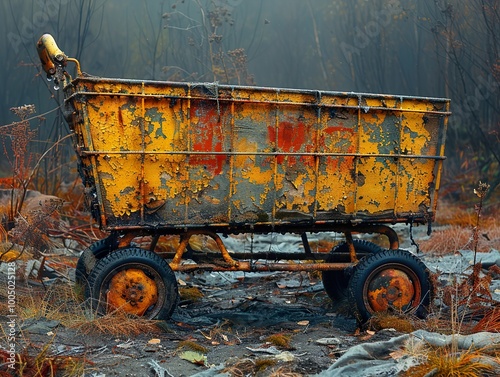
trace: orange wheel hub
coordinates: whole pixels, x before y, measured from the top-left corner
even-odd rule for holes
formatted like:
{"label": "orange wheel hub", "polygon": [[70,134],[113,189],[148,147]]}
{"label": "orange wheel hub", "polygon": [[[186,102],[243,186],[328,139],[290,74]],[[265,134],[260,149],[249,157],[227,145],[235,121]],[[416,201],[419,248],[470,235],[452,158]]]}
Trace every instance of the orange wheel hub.
{"label": "orange wheel hub", "polygon": [[370,306],[376,312],[381,312],[386,311],[390,307],[401,309],[412,302],[415,296],[415,290],[413,282],[405,272],[395,269],[386,269],[375,275],[369,283],[367,295]]}
{"label": "orange wheel hub", "polygon": [[128,313],[140,316],[144,315],[147,309],[156,303],[158,298],[158,292],[156,283],[150,278],[141,269],[127,269],[119,272],[111,279],[106,295],[108,310],[112,310],[121,309]]}

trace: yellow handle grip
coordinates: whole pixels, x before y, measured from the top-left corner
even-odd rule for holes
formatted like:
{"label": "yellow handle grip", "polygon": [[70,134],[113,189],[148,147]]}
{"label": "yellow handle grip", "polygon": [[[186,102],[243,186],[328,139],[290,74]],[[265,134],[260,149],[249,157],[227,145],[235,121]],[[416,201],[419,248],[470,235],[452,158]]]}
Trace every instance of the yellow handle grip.
{"label": "yellow handle grip", "polygon": [[54,75],[56,72],[56,65],[64,67],[67,63],[67,57],[58,47],[53,37],[49,34],[45,34],[37,41],[37,48],[38,54],[42,64],[44,71],[49,75]]}

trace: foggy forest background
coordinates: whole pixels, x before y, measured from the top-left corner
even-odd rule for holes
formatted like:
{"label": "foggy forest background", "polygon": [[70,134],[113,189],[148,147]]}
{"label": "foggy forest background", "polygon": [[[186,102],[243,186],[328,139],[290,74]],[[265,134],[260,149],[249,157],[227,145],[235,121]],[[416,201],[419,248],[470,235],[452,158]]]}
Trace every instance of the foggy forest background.
{"label": "foggy forest background", "polygon": [[[59,141],[70,132],[58,109],[63,99],[62,90],[56,91],[42,73],[35,45],[42,33],[51,33],[66,55],[79,59],[83,71],[96,76],[181,81],[200,81],[262,86],[363,92],[451,98],[453,116],[449,122],[442,195],[458,201],[480,181],[488,181],[493,190],[500,184],[500,85],[500,0],[350,0],[21,0],[5,0],[0,3],[0,38],[3,68],[0,72],[1,97],[0,116],[0,133],[8,137],[8,125],[20,120],[9,108],[33,103],[36,108],[35,118],[28,124],[34,132],[27,147],[35,161],[48,150],[30,184],[39,191],[53,194],[60,183],[74,181],[76,174],[76,159],[69,143]],[[13,157],[0,159],[0,177],[13,176]]]}

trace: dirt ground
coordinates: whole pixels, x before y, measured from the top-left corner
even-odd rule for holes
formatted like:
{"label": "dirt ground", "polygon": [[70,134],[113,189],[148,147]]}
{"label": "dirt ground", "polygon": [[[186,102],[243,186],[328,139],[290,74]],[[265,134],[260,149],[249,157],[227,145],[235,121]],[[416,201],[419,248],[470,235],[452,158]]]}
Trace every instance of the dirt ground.
{"label": "dirt ground", "polygon": [[[66,327],[58,320],[36,317],[18,322],[19,330],[16,336],[18,350],[25,350],[35,358],[40,355],[49,360],[65,360],[65,375],[98,377],[117,376],[300,376],[313,376],[329,368],[339,357],[356,344],[386,340],[400,335],[394,330],[388,329],[375,332],[359,330],[346,301],[332,303],[324,291],[320,274],[300,272],[246,273],[205,273],[177,274],[182,298],[171,319],[156,323],[155,331],[144,331],[137,335],[100,335],[96,332]],[[453,254],[448,261],[445,257],[423,260],[432,268],[449,266],[456,269],[459,258]],[[50,289],[58,296],[58,284],[68,285],[53,278]],[[0,316],[3,334],[7,333],[8,316]],[[79,366],[69,372],[68,360],[76,360]],[[187,294],[189,290],[203,294],[200,298]],[[500,286],[494,282],[493,292],[500,293]],[[470,264],[469,255],[463,258],[465,265]],[[283,248],[294,244],[285,239]],[[495,261],[498,257],[498,253],[490,255]],[[446,274],[453,275],[454,271],[450,269]],[[62,293],[60,299],[63,305],[64,299]]]}
{"label": "dirt ground", "polygon": [[[235,278],[229,274],[219,273],[206,273],[198,275],[182,275],[180,281],[186,281],[189,286],[198,288],[205,296],[199,301],[182,300],[170,321],[158,323],[159,330],[134,336],[117,336],[90,334],[83,335],[78,330],[62,327],[57,321],[40,318],[22,323],[22,336],[33,353],[49,344],[48,355],[61,357],[68,356],[85,359],[85,376],[193,376],[215,366],[223,366],[228,369],[228,375],[248,375],[241,373],[250,368],[255,370],[255,363],[267,366],[259,375],[270,375],[278,370],[277,375],[313,375],[328,368],[346,349],[369,338],[376,339],[395,335],[392,332],[384,333],[355,335],[356,325],[355,319],[341,313],[347,313],[347,303],[338,303],[335,307],[323,291],[320,279],[305,273],[248,274]],[[206,361],[186,360],[184,352],[191,347],[187,341],[203,346]],[[268,340],[271,335],[282,336],[286,344]],[[178,346],[187,343],[187,348]]]}

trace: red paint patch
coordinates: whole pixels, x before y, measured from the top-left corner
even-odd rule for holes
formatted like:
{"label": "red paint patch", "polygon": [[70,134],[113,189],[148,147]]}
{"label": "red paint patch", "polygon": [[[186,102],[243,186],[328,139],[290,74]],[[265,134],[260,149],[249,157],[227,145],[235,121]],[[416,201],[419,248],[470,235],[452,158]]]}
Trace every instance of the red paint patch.
{"label": "red paint patch", "polygon": [[[224,138],[223,127],[220,121],[220,117],[216,109],[211,109],[209,103],[206,107],[201,104],[192,110],[192,119],[196,117],[200,120],[193,128],[192,139],[192,150],[199,152],[223,152],[223,142]],[[191,165],[201,165],[215,175],[220,174],[226,159],[226,155],[216,154],[210,154],[206,155],[192,155],[189,161]]]}
{"label": "red paint patch", "polygon": [[[277,133],[275,128],[271,126],[268,127],[269,141],[273,144],[277,146],[277,151],[284,153],[293,153],[302,152],[309,153],[314,151],[314,140],[309,126],[301,122],[294,123],[292,122],[285,121],[278,124]],[[314,161],[310,158],[305,156],[287,156],[281,155],[277,157],[277,163],[282,164],[287,158],[287,165],[291,167],[295,165],[299,159],[304,164],[312,166]]]}

